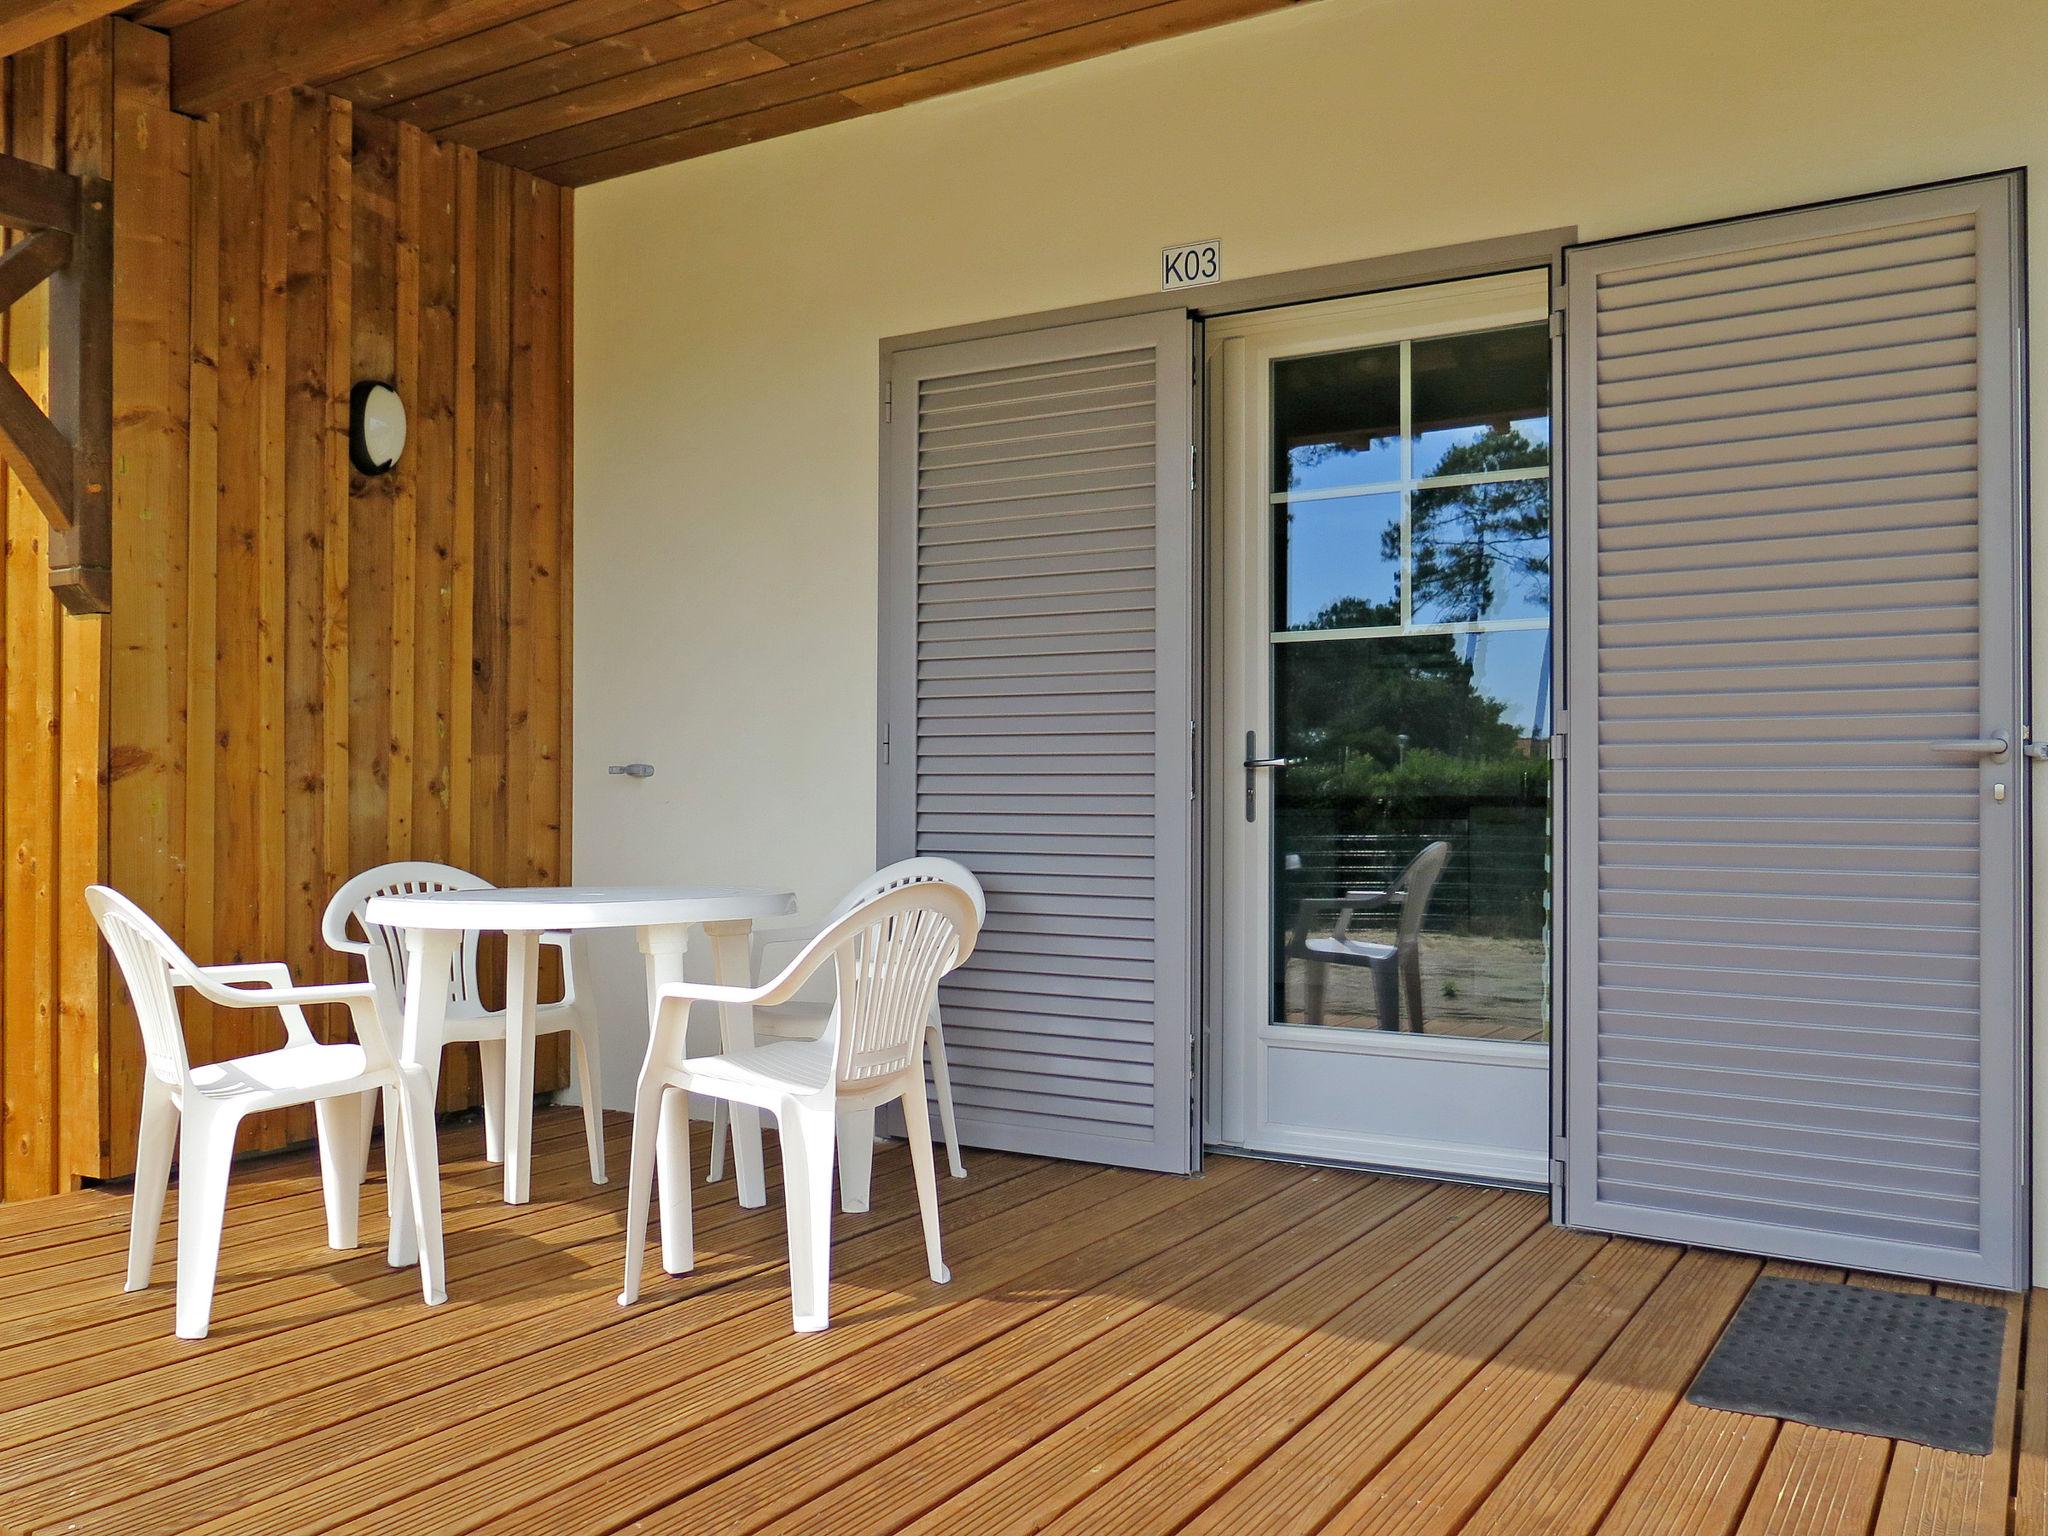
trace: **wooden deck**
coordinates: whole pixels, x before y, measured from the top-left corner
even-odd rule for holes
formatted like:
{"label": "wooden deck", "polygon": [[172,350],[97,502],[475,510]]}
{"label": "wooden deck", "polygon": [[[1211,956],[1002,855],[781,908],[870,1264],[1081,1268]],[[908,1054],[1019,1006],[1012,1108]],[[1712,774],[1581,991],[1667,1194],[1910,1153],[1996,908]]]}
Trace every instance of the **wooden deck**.
{"label": "wooden deck", "polygon": [[925,1280],[904,1155],[878,1154],[873,1213],[840,1220],[832,1330],[803,1338],[790,1333],[780,1207],[743,1214],[726,1185],[699,1194],[699,1271],[655,1280],[640,1306],[619,1309],[621,1185],[589,1186],[569,1112],[538,1116],[532,1205],[505,1207],[472,1125],[447,1131],[449,1304],[421,1307],[413,1273],[384,1266],[380,1186],[366,1192],[363,1250],[343,1256],[323,1248],[315,1167],[304,1154],[250,1164],[237,1178],[211,1340],[172,1338],[169,1241],[152,1292],[119,1292],[127,1200],[113,1189],[0,1208],[0,1529],[145,1535],[161,1532],[774,1532],[800,1536],[1007,1532],[1536,1536],[1540,1533],[2048,1533],[2048,1350],[2026,1356],[2012,1328],[1996,1454],[1982,1459],[1685,1406],[1681,1393],[1758,1267],[1753,1261],[1550,1229],[1536,1197],[1223,1158],[1189,1181],[991,1154],[971,1155],[969,1180],[942,1182],[951,1286]]}

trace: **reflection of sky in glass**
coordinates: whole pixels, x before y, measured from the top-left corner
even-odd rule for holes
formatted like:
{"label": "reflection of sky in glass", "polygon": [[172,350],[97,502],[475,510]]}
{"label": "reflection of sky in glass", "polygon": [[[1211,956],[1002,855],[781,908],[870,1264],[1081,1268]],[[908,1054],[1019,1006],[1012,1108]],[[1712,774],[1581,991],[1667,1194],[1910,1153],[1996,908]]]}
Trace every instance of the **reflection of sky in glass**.
{"label": "reflection of sky in glass", "polygon": [[[1339,627],[1399,623],[1398,590],[1400,498],[1396,493],[1298,502],[1275,508],[1278,628],[1299,629],[1312,628],[1331,605],[1348,598],[1388,610],[1377,614],[1354,612],[1333,615]],[[1390,532],[1392,555],[1387,553]]]}
{"label": "reflection of sky in glass", "polygon": [[1415,566],[1413,620],[1419,624],[1547,617],[1550,579],[1549,490],[1543,479],[1417,491],[1412,511]]}
{"label": "reflection of sky in glass", "polygon": [[1523,737],[1542,738],[1550,735],[1549,630],[1534,629],[1462,635],[1455,639],[1458,656],[1474,664],[1473,686],[1477,692],[1504,705],[1502,719],[1515,726]]}
{"label": "reflection of sky in glass", "polygon": [[[1416,435],[1413,471],[1418,479],[1440,474],[1477,473],[1505,467],[1527,467],[1547,463],[1551,432],[1547,413],[1539,412],[1535,415],[1514,417],[1507,423],[1509,431],[1519,433],[1527,443],[1543,451],[1533,454],[1517,454],[1511,464],[1488,462],[1473,464],[1458,462],[1445,465],[1444,458],[1460,447],[1484,444],[1495,432],[1496,424],[1465,426],[1423,431]],[[1497,456],[1487,454],[1488,461]]]}

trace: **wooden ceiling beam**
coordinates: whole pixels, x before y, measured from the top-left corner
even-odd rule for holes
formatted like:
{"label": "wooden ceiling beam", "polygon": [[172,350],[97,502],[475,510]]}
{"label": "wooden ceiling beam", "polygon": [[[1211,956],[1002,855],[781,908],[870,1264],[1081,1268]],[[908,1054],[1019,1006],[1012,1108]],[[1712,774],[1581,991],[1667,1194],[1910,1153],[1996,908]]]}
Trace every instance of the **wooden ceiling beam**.
{"label": "wooden ceiling beam", "polygon": [[73,29],[101,19],[121,9],[129,0],[0,0],[0,56],[12,56]]}
{"label": "wooden ceiling beam", "polygon": [[291,86],[329,82],[551,8],[544,0],[384,0],[372,8],[360,0],[243,0],[192,21],[171,33],[171,78],[173,106],[187,114],[205,114]]}

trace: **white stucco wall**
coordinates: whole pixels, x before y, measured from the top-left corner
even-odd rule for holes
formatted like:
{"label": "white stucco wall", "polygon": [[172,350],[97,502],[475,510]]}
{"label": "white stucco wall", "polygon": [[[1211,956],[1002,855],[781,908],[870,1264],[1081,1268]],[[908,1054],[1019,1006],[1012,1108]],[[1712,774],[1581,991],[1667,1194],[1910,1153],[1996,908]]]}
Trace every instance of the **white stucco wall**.
{"label": "white stucco wall", "polygon": [[[816,913],[873,860],[877,343],[883,337],[1147,293],[1162,245],[1220,236],[1230,277],[1275,273],[1564,225],[1601,237],[2024,164],[2048,172],[2048,0],[1319,0],[1272,16],[589,188],[577,194],[575,872],[578,880],[707,879],[788,883]],[[611,1100],[623,1104],[638,1048],[631,948],[604,947],[621,1028]],[[2035,198],[2035,312],[2048,313],[2048,197]],[[648,782],[607,777],[606,764],[641,759],[658,765]],[[2035,506],[2048,507],[2048,453],[2036,453]]]}

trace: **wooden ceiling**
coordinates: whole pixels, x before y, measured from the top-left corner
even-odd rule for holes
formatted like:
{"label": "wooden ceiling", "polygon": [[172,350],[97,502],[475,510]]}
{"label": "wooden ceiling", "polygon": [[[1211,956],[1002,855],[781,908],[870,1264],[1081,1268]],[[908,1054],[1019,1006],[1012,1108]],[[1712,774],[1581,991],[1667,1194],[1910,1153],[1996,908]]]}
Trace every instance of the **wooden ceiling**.
{"label": "wooden ceiling", "polygon": [[116,10],[171,35],[173,102],[188,113],[212,112],[286,86],[314,85],[556,182],[585,184],[1117,50],[1281,7],[1296,0],[553,0],[13,0],[0,0],[0,39],[5,39],[9,9],[80,19],[79,12]]}

